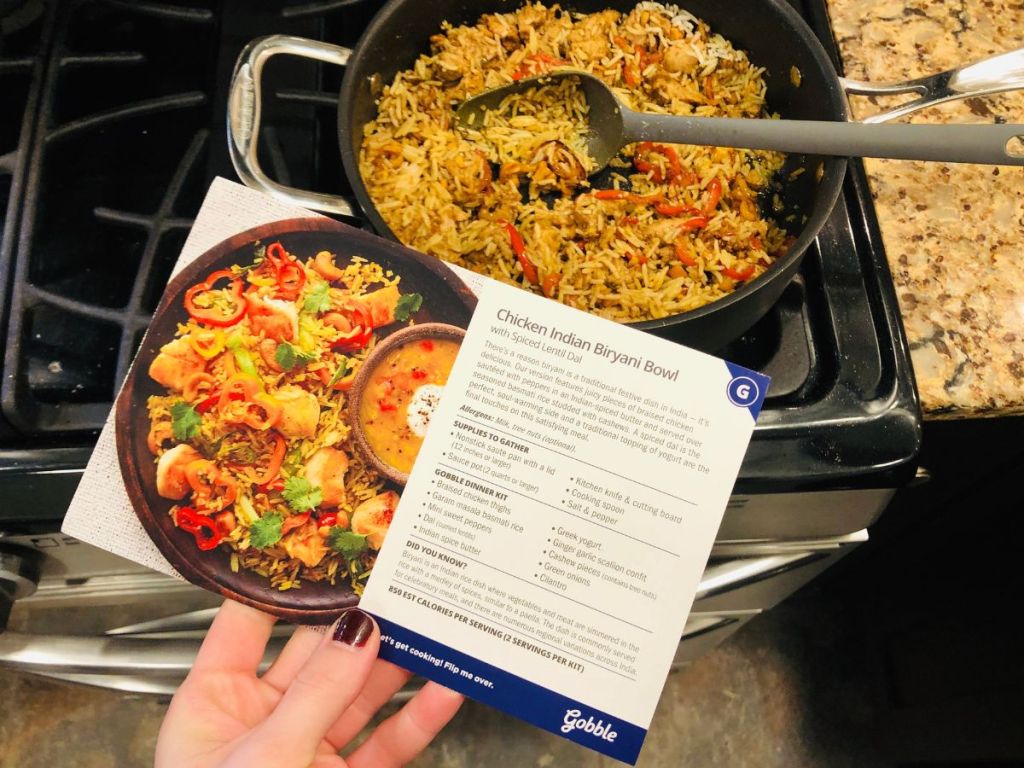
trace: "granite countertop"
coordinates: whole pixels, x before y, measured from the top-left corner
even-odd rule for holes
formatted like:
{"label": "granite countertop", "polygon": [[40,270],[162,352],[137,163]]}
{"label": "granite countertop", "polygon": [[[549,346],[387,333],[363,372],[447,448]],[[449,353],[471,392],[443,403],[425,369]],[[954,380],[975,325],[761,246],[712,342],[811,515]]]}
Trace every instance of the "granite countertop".
{"label": "granite countertop", "polygon": [[[1024,413],[1024,168],[877,160],[865,162],[911,348],[925,418],[960,418]],[[1019,0],[827,0],[847,77],[879,83],[921,77],[1024,45],[1024,4]],[[1024,122],[1024,91],[940,105],[912,115],[912,122]],[[904,97],[857,97],[852,98],[854,116],[862,118],[908,99]]]}

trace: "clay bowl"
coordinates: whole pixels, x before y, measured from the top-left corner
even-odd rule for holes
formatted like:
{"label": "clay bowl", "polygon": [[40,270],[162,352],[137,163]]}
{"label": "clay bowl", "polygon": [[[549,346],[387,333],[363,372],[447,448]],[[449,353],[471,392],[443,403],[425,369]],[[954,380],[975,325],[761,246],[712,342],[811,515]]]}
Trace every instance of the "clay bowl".
{"label": "clay bowl", "polygon": [[[358,255],[400,274],[402,291],[420,293],[424,299],[421,309],[412,316],[418,325],[436,322],[467,326],[477,300],[456,275],[439,260],[334,221],[317,217],[277,222],[246,231],[219,244],[185,267],[168,285],[115,406],[116,439],[121,469],[128,496],[142,525],[168,562],[192,583],[296,623],[330,623],[342,610],[359,602],[349,585],[303,582],[300,588],[281,592],[270,586],[269,580],[249,571],[231,572],[229,551],[223,546],[205,553],[198,550],[191,535],[175,527],[168,512],[174,503],[157,495],[155,487],[155,462],[146,445],[149,423],[146,405],[148,396],[167,393],[146,374],[159,349],[173,338],[178,323],[186,320],[183,297],[186,290],[215,270],[252,262],[254,243],[279,241],[291,252],[305,258],[325,249],[333,252],[340,267]],[[401,330],[401,325],[378,330],[378,344],[386,343],[387,334]]]}
{"label": "clay bowl", "polygon": [[367,357],[357,373],[350,391],[351,402],[349,413],[353,439],[356,447],[375,470],[396,484],[402,486],[406,485],[410,475],[382,461],[370,445],[363,425],[359,415],[360,407],[371,375],[391,351],[411,342],[427,339],[447,339],[461,343],[465,335],[465,329],[453,325],[442,323],[427,323],[406,327],[388,336],[383,342],[378,344]]}

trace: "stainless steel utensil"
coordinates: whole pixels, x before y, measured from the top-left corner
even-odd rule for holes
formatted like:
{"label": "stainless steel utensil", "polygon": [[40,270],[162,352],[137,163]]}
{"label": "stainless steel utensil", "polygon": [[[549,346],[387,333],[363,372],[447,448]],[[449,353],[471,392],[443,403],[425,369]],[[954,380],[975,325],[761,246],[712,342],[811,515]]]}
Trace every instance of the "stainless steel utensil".
{"label": "stainless steel utensil", "polygon": [[880,123],[895,119],[934,105],[955,100],[990,95],[1024,88],[1024,48],[1019,48],[946,71],[911,80],[892,83],[871,83],[840,77],[840,83],[848,94],[867,95],[887,95],[909,93],[916,93],[919,97],[897,107],[863,119],[862,123]]}
{"label": "stainless steel utensil", "polygon": [[624,145],[644,141],[750,148],[815,155],[872,157],[1024,166],[1024,154],[1010,154],[1011,141],[1024,137],[1024,125],[873,125],[834,121],[747,119],[667,115],[637,112],[628,108],[602,80],[586,72],[566,70],[523,79],[482,93],[464,101],[456,110],[456,119],[463,128],[472,129],[482,126],[485,113],[498,107],[508,96],[569,79],[577,82],[589,106],[585,136],[589,154],[595,163],[592,173],[602,170]]}

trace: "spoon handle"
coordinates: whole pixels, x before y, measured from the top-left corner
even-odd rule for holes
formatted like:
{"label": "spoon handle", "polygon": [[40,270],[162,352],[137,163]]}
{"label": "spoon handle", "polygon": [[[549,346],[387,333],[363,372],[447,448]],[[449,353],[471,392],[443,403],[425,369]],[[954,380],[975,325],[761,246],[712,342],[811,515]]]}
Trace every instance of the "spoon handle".
{"label": "spoon handle", "polygon": [[[922,125],[918,124],[870,125],[832,121],[777,120],[669,116],[623,110],[624,143],[647,141],[774,150],[789,153],[884,158],[1024,166],[1024,124],[949,125]],[[1014,154],[1010,153],[1008,145],[1015,137],[1019,140]]]}

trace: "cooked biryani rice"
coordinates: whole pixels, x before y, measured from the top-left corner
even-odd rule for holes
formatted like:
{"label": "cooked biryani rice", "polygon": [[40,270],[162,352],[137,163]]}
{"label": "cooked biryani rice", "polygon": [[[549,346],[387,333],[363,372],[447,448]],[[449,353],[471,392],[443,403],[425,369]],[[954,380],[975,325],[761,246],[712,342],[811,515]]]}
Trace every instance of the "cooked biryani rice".
{"label": "cooked biryani rice", "polygon": [[148,398],[149,447],[155,458],[157,493],[174,502],[167,511],[177,527],[195,535],[197,551],[228,548],[232,570],[254,570],[281,591],[296,588],[304,581],[348,584],[360,595],[399,498],[353,446],[349,423],[350,389],[356,372],[375,345],[378,329],[409,320],[423,299],[400,291],[400,277],[359,256],[339,268],[331,254],[291,255],[279,243],[256,248],[253,262],[218,271],[184,294],[190,320],[177,328],[174,340],[163,346],[147,372],[167,393]]}
{"label": "cooked biryani rice", "polygon": [[667,114],[767,118],[763,71],[703,22],[675,6],[643,1],[626,15],[613,10],[583,15],[533,3],[508,14],[483,15],[475,25],[445,28],[431,39],[431,51],[382,90],[376,119],[365,126],[359,166],[370,195],[386,223],[402,242],[432,255],[623,323],[663,317],[704,306],[763,273],[788,248],[790,237],[760,213],[757,197],[785,161],[781,154],[764,151],[641,143],[624,147],[602,189],[592,187],[587,175],[594,169],[584,144],[588,107],[577,85],[565,79],[507,98],[469,130],[456,128],[453,108],[474,94],[524,78],[564,69],[586,71],[605,81],[622,101],[635,110]]}

